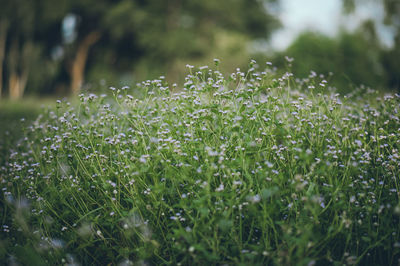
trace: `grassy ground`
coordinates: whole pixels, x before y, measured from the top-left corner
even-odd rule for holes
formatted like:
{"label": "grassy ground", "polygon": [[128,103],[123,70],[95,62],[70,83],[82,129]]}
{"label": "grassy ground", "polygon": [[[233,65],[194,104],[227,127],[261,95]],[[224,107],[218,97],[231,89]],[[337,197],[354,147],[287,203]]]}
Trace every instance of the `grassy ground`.
{"label": "grassy ground", "polygon": [[23,126],[28,124],[32,122],[40,113],[44,108],[55,105],[55,99],[31,98],[26,98],[19,101],[0,100],[0,166],[3,165],[7,155],[9,151],[18,139],[20,139],[23,135]]}
{"label": "grassy ground", "polygon": [[257,73],[253,64],[247,73],[239,71],[225,77],[218,71],[203,68],[195,70],[191,67],[183,89],[173,93],[163,80],[145,81],[138,88],[146,97],[135,99],[127,89],[112,89],[109,96],[83,95],[78,106],[62,101],[26,130],[26,140],[17,145],[6,166],[0,169],[2,194],[0,261],[15,263],[93,265],[202,265],[206,264],[249,265],[397,265],[400,261],[400,116],[400,95],[381,96],[372,91],[356,91],[345,97],[336,94],[323,77],[312,74],[306,79],[296,79],[289,73],[279,77],[269,68]]}

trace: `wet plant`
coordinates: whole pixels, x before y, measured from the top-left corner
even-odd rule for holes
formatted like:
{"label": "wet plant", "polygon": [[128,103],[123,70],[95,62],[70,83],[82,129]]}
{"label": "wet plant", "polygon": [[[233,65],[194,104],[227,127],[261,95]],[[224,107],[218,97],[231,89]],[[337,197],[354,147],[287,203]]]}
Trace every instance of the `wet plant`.
{"label": "wet plant", "polygon": [[[25,137],[13,146],[1,169],[1,261],[13,263],[26,263],[27,258],[37,264],[118,264],[181,265],[226,264],[274,265],[354,264],[397,265],[400,258],[400,153],[400,94],[382,95],[370,89],[362,88],[347,95],[338,95],[324,77],[313,72],[305,79],[297,79],[289,72],[279,76],[269,62],[264,69],[253,60],[245,73],[239,69],[227,77],[219,72],[217,59],[215,68],[188,66],[189,73],[182,86],[167,84],[164,77],[142,82],[135,88],[111,88],[109,95],[82,94],[78,105],[62,101],[25,128]],[[142,96],[133,97],[133,90]]]}

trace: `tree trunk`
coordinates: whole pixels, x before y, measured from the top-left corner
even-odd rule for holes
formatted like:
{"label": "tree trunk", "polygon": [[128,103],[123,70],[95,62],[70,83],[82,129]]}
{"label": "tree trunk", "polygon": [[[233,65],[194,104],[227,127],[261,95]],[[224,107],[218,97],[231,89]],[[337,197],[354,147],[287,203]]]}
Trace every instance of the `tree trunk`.
{"label": "tree trunk", "polygon": [[89,50],[99,39],[101,35],[99,31],[94,31],[89,34],[82,40],[78,46],[77,52],[75,57],[72,63],[72,66],[70,70],[71,82],[70,88],[73,95],[78,95],[80,91],[84,81],[84,75],[85,67],[87,60]]}
{"label": "tree trunk", "polygon": [[17,100],[21,98],[20,87],[20,81],[16,72],[14,72],[10,74],[9,79],[9,95],[10,99],[15,100]]}
{"label": "tree trunk", "polygon": [[4,19],[0,21],[0,99],[2,98],[3,78],[3,64],[5,57],[6,40],[8,25],[8,21]]}
{"label": "tree trunk", "polygon": [[9,95],[10,99],[15,100],[21,99],[23,96],[27,81],[28,75],[28,71],[26,70],[20,75],[15,72],[10,75],[9,80]]}
{"label": "tree trunk", "polygon": [[10,74],[9,75],[9,97],[14,100],[22,99],[27,82],[29,74],[30,68],[30,64],[33,48],[33,44],[29,41],[27,41],[23,44],[22,51],[20,51],[19,46],[19,42],[17,38],[13,40],[10,48],[8,69]]}
{"label": "tree trunk", "polygon": [[8,56],[8,67],[7,67],[9,75],[8,77],[8,81],[9,97],[14,100],[19,98],[20,93],[19,90],[18,68],[18,67],[20,59],[19,50],[19,39],[16,37],[14,37],[11,42],[9,51]]}

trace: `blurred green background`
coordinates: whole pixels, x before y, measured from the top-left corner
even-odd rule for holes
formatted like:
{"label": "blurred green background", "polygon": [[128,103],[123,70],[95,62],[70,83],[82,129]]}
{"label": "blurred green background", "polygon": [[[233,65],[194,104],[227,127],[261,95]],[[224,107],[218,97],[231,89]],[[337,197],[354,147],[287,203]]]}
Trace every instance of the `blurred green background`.
{"label": "blurred green background", "polygon": [[[175,82],[183,81],[186,64],[197,65],[210,64],[213,58],[222,59],[222,71],[231,71],[238,67],[245,68],[252,57],[263,64],[268,60],[280,67],[284,66],[284,56],[295,57],[292,70],[299,77],[307,76],[311,70],[324,74],[335,73],[334,85],[342,89],[362,84],[376,88],[398,90],[399,86],[400,60],[400,0],[377,0],[385,10],[383,23],[391,29],[392,44],[388,47],[382,43],[376,21],[371,17],[364,18],[355,30],[350,31],[343,29],[333,37],[309,30],[299,34],[286,49],[270,49],[269,42],[276,31],[285,27],[279,9],[283,3],[288,4],[291,0],[226,0],[222,1],[206,0],[15,0],[0,0],[0,94],[2,98],[19,99],[27,95],[44,96],[57,96],[77,94],[86,89],[97,91],[113,86],[131,86],[140,81],[165,75],[168,80]],[[366,5],[367,0],[336,0],[342,7],[342,13],[348,15],[356,12],[358,6]],[[302,1],[303,5],[298,9],[309,8],[310,1]],[[264,49],[252,49],[257,42]]]}
{"label": "blurred green background", "polygon": [[[7,131],[20,132],[16,122],[23,117],[35,117],[43,103],[48,103],[50,99],[76,95],[83,91],[102,92],[109,87],[134,86],[139,81],[166,76],[168,81],[179,83],[184,79],[186,64],[198,66],[212,63],[213,58],[221,59],[221,72],[229,72],[237,68],[246,69],[250,59],[256,59],[262,68],[268,60],[283,71],[287,71],[284,56],[295,58],[290,70],[298,77],[306,79],[311,70],[329,77],[330,85],[337,87],[339,92],[348,92],[354,87],[363,85],[384,91],[400,91],[400,0],[382,0],[368,1],[382,7],[381,21],[377,21],[373,16],[360,18],[356,28],[349,30],[344,26],[333,36],[316,31],[311,27],[293,37],[289,45],[284,47],[274,47],[270,44],[276,33],[285,29],[285,15],[296,19],[296,12],[302,9],[314,9],[316,25],[318,9],[312,6],[312,1],[301,1],[287,0],[58,0],[0,0],[0,133],[2,148],[10,135]],[[364,6],[368,0],[334,0],[322,2],[339,4],[342,17],[357,15],[358,8]],[[293,13],[286,14],[282,6],[294,3],[298,5]],[[381,37],[382,24],[388,31],[385,38],[391,40],[389,46]]]}

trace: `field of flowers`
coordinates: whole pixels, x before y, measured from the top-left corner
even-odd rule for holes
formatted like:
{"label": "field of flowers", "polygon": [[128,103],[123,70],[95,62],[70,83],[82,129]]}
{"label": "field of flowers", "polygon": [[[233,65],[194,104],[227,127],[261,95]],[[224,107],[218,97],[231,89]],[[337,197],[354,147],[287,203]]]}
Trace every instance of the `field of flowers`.
{"label": "field of flowers", "polygon": [[110,95],[84,94],[77,105],[62,101],[25,128],[25,137],[15,143],[0,170],[1,202],[0,262],[36,265],[202,265],[206,264],[289,265],[400,265],[400,94],[382,95],[370,89],[358,89],[347,95],[338,95],[324,76],[311,72],[308,78],[298,79],[288,72],[280,76],[268,62],[265,69],[252,60],[248,72],[239,70],[226,77],[218,71],[218,59],[215,68],[188,66],[189,72],[182,89],[175,84],[168,85],[164,77],[138,84],[136,88],[111,88]]}

